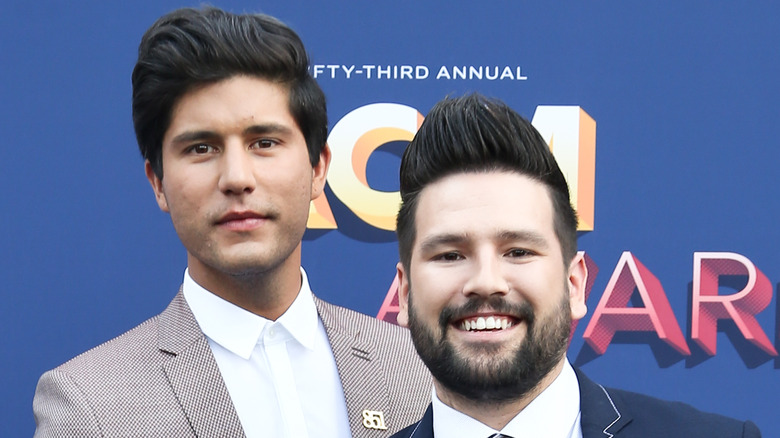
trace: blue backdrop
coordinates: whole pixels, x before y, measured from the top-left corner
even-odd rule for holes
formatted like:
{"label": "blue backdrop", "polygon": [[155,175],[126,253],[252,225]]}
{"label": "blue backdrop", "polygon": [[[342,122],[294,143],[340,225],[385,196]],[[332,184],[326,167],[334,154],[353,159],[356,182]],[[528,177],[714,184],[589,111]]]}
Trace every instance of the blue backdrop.
{"label": "blue backdrop", "polygon": [[[702,409],[756,421],[766,437],[780,436],[776,413],[780,383],[780,360],[746,341],[733,322],[718,324],[717,354],[707,355],[690,339],[695,252],[732,252],[748,258],[771,282],[772,302],[756,318],[776,350],[780,315],[776,297],[780,281],[778,164],[780,152],[775,129],[780,119],[780,6],[767,2],[578,2],[557,7],[544,2],[310,2],[219,1],[218,6],[237,12],[265,12],[277,16],[299,32],[317,66],[377,66],[374,75],[346,75],[345,70],[324,68],[318,79],[328,97],[331,128],[353,110],[375,103],[398,103],[425,113],[444,95],[475,91],[502,98],[530,119],[538,105],[578,105],[597,122],[594,231],[581,233],[579,244],[600,268],[588,303],[590,312],[576,329],[568,356],[598,382],[693,404]],[[141,34],[160,15],[176,7],[193,5],[177,1],[81,2],[77,7],[65,2],[5,0],[0,15],[0,115],[2,223],[0,245],[2,419],[4,436],[28,436],[35,429],[30,405],[38,375],[73,356],[127,330],[162,310],[178,289],[187,259],[167,216],[159,211],[144,176],[130,118],[130,76]],[[365,223],[331,188],[326,195],[339,228],[306,232],[304,262],[316,295],[376,316],[395,275],[396,245],[393,233]],[[628,250],[659,280],[692,354],[675,354],[654,334],[618,333],[604,354],[596,354],[583,340],[583,332],[623,252]],[[366,179],[375,190],[396,191],[400,144],[388,144],[368,157]],[[437,78],[441,66],[510,67],[511,75],[499,80]],[[379,66],[427,66],[428,77],[377,77]],[[723,295],[736,293],[744,284],[738,275],[719,289]]]}

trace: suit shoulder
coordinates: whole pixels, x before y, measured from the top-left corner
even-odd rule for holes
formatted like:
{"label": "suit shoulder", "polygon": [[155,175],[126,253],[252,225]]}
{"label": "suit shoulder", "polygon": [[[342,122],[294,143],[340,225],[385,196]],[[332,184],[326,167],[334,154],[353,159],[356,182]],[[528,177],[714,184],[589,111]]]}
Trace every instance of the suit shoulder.
{"label": "suit shoulder", "polygon": [[393,342],[406,341],[411,345],[411,339],[408,329],[373,317],[348,308],[318,300],[321,311],[321,317],[328,323],[342,327],[351,332],[359,332],[363,340],[377,340],[386,339]]}
{"label": "suit shoulder", "polygon": [[668,437],[681,436],[736,437],[743,437],[760,438],[760,433],[756,425],[749,421],[742,421],[719,414],[702,411],[686,403],[675,401],[664,400],[644,394],[612,388],[605,388],[615,405],[622,406],[630,417],[634,427]]}
{"label": "suit shoulder", "polygon": [[71,359],[57,367],[53,371],[63,372],[75,377],[86,373],[91,374],[98,372],[110,373],[118,367],[127,368],[140,361],[147,362],[160,353],[157,347],[158,339],[157,323],[159,315],[147,320],[126,332],[91,349]]}

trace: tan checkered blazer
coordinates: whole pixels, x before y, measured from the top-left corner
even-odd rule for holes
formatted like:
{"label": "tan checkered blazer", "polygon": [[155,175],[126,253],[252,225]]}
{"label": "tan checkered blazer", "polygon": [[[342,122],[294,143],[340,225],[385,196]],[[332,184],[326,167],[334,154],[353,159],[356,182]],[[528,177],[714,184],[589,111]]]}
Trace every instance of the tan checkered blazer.
{"label": "tan checkered blazer", "polygon": [[[209,346],[181,292],[179,292],[165,311],[124,334],[95,348],[44,374],[37,385],[33,406],[37,428],[34,437],[244,437],[244,433]],[[314,299],[332,347],[345,395],[351,430],[353,437],[377,438],[386,437],[418,419],[430,401],[431,381],[427,370],[417,356],[406,330],[347,309]],[[364,426],[363,410],[382,411],[387,430],[370,429]]]}

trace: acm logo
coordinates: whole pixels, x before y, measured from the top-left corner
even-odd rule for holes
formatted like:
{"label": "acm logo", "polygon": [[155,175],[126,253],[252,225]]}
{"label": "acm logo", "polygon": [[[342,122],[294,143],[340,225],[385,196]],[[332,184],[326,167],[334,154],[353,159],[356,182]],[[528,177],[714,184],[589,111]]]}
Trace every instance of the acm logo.
{"label": "acm logo", "polygon": [[[391,142],[409,142],[425,119],[418,110],[407,105],[388,103],[376,103],[360,107],[347,114],[335,124],[327,140],[333,155],[328,177],[328,183],[333,194],[362,221],[376,228],[389,231],[395,231],[396,217],[401,200],[399,191],[381,191],[370,187],[367,177],[367,163],[372,153],[382,146]],[[578,212],[579,220],[578,231],[592,231],[594,226],[595,160],[596,122],[580,106],[538,106],[531,122],[548,144],[568,181],[572,204]],[[321,196],[311,204],[308,225],[308,229],[337,229],[338,225],[326,197]],[[376,317],[395,323],[398,310],[397,288],[398,280],[396,276]]]}
{"label": "acm logo", "polygon": [[[424,118],[416,109],[406,105],[389,103],[377,103],[360,107],[347,114],[335,124],[328,138],[332,154],[332,161],[327,181],[334,195],[361,220],[372,226],[383,230],[394,231],[397,213],[401,199],[399,191],[380,191],[369,186],[366,171],[369,158],[378,147],[391,142],[410,141],[420,126]],[[595,156],[596,123],[580,106],[538,106],[531,122],[546,140],[569,183],[572,203],[579,215],[579,231],[592,231],[594,224]],[[307,227],[311,229],[337,229],[338,225],[326,197],[322,196],[311,204]]]}
{"label": "acm logo", "polygon": [[[362,221],[379,229],[393,231],[401,195],[396,191],[380,191],[369,186],[366,173],[369,158],[376,149],[390,142],[409,142],[425,118],[415,109],[401,104],[379,103],[360,107],[345,115],[334,127],[328,139],[333,155],[328,181],[334,195]],[[751,261],[742,255],[725,252],[695,252],[691,298],[691,338],[707,356],[715,355],[719,320],[732,320],[746,340],[758,347],[766,357],[777,357],[778,353],[755,317],[770,305],[773,293],[770,281]],[[657,277],[629,251],[624,251],[587,325],[583,337],[597,355],[603,355],[617,332],[655,332],[659,340],[669,345],[683,358],[693,354],[661,284]],[[595,150],[596,122],[579,106],[538,106],[531,121],[547,142],[569,183],[572,203],[579,215],[578,231],[594,230]],[[312,229],[338,229],[327,199],[322,196],[311,205],[308,226]],[[395,278],[376,317],[395,323],[398,310],[398,279]],[[735,293],[726,295],[720,294],[721,276],[737,276],[745,280],[745,285]],[[593,287],[599,268],[588,255],[584,254],[589,273],[585,294],[587,299]],[[632,307],[629,302],[635,290],[642,300],[642,307]],[[572,335],[576,326],[576,321],[572,326]]]}

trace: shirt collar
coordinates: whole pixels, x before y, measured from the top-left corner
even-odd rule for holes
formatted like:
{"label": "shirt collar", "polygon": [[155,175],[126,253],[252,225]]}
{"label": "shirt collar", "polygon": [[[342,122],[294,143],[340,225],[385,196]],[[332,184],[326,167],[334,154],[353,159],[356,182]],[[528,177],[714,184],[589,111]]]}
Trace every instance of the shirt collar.
{"label": "shirt collar", "polygon": [[567,359],[562,369],[554,381],[500,431],[494,430],[488,426],[446,405],[440,401],[434,388],[432,399],[434,436],[446,438],[453,437],[487,437],[494,433],[499,432],[515,437],[528,436],[563,437],[571,437],[580,414],[580,400],[579,385],[573,369]]}
{"label": "shirt collar", "polygon": [[292,338],[308,349],[313,349],[318,323],[318,315],[306,273],[301,267],[301,287],[296,298],[288,309],[275,322],[248,311],[218,296],[202,287],[192,279],[187,269],[185,270],[183,284],[183,294],[195,317],[202,331],[209,339],[242,358],[248,359],[256,345],[261,342],[264,331],[273,326],[282,326]]}

